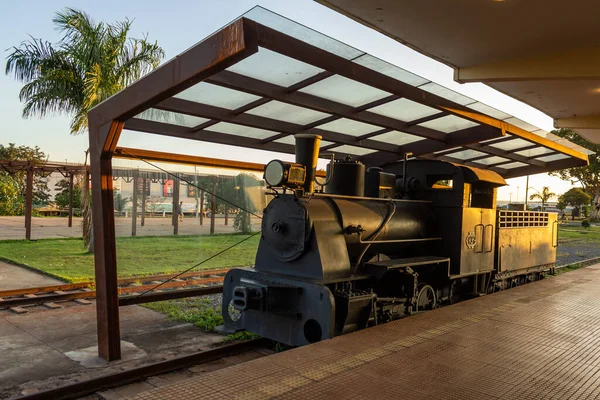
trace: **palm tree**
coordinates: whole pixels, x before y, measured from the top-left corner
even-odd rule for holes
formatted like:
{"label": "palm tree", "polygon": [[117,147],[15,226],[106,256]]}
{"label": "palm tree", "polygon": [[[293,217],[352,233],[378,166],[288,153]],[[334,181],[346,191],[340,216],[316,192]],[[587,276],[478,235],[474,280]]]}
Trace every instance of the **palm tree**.
{"label": "palm tree", "polygon": [[541,192],[536,192],[538,193],[531,194],[529,199],[532,200],[538,199],[541,201],[542,205],[542,211],[546,210],[545,209],[545,206],[550,199],[556,196],[556,194],[552,192],[550,192],[550,190],[548,186],[544,186]]}
{"label": "palm tree", "polygon": [[[62,39],[55,44],[39,39],[31,38],[14,47],[7,58],[5,73],[24,83],[19,95],[20,101],[24,102],[23,117],[40,116],[62,113],[72,117],[70,127],[71,134],[80,134],[88,130],[88,111],[96,105],[124,88],[156,68],[164,57],[164,52],[156,42],[150,43],[145,35],[141,40],[128,37],[132,22],[128,19],[111,24],[103,22],[95,23],[88,14],[68,7],[54,16],[53,22],[57,30],[63,33]],[[84,228],[84,237],[89,244],[89,230]],[[89,204],[88,198],[83,198],[83,204]],[[84,227],[92,225],[84,219]],[[84,215],[90,215],[89,211],[84,210]]]}
{"label": "palm tree", "polygon": [[62,39],[54,45],[49,42],[33,38],[12,49],[6,61],[6,75],[13,74],[16,80],[25,83],[19,94],[20,100],[25,103],[22,117],[41,116],[52,113],[65,113],[72,117],[71,126],[71,134],[78,134],[87,131],[87,112],[96,105],[156,68],[164,57],[164,51],[155,43],[148,42],[147,37],[136,39],[128,37],[132,22],[128,19],[112,24],[101,22],[96,24],[85,12],[69,8],[57,13],[53,19],[56,29],[64,34]]}

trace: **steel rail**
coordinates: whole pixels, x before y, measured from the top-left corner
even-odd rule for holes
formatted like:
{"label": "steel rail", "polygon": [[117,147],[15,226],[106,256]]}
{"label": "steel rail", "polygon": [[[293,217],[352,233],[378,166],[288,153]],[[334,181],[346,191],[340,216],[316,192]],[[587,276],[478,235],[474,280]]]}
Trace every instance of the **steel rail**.
{"label": "steel rail", "polygon": [[120,386],[145,379],[149,377],[189,367],[266,346],[271,342],[267,339],[259,338],[222,346],[217,348],[143,366],[120,372],[100,376],[95,378],[16,398],[15,400],[66,400],[79,398],[101,390]]}
{"label": "steel rail", "polygon": [[[63,301],[92,298],[96,297],[96,291],[84,291],[82,292],[58,293],[28,297],[10,298],[0,300],[0,309],[29,305],[40,304],[59,301]],[[162,286],[162,288],[178,288],[186,286],[211,284],[212,283],[221,283],[224,277],[216,277],[214,278],[204,278],[197,280],[191,280],[179,282],[170,282]],[[128,304],[138,304],[161,300],[188,297],[182,294],[169,297],[167,294],[172,292],[157,292],[152,295],[148,294],[142,296],[138,295],[130,297],[136,297],[140,299],[134,303],[130,299]],[[129,287],[118,288],[119,294],[140,293],[154,287],[154,284]],[[191,289],[196,291],[194,296],[206,295],[208,294],[219,293],[223,290],[217,290],[210,286]],[[183,290],[176,290],[175,292],[179,292],[192,293]],[[223,288],[219,284],[218,288]]]}
{"label": "steel rail", "polygon": [[[30,294],[47,293],[58,291],[62,291],[73,290],[92,287],[96,284],[92,281],[84,282],[69,284],[45,286],[28,288],[16,289],[0,291],[0,298],[19,296]],[[174,276],[176,274],[162,274],[161,275],[143,276],[139,277],[123,278],[118,280],[118,285],[139,282],[149,282],[168,279]],[[180,275],[179,278],[200,277],[212,275],[224,275],[232,268],[223,268],[225,269],[205,270],[194,272],[190,272]]]}

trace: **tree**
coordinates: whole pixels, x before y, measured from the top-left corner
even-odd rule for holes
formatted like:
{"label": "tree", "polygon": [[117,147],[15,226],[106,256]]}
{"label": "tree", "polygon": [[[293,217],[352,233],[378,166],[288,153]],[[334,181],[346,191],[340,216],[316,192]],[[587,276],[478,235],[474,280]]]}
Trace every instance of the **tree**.
{"label": "tree", "polygon": [[19,192],[19,188],[15,180],[11,177],[4,174],[0,174],[0,215],[7,216],[19,215],[22,214],[23,208],[23,198]]}
{"label": "tree", "polygon": [[585,192],[594,198],[594,203],[595,207],[592,214],[592,218],[598,218],[600,210],[600,146],[592,144],[572,130],[561,128],[563,129],[553,130],[552,133],[560,137],[566,138],[570,141],[594,152],[588,156],[589,160],[589,165],[587,166],[570,168],[550,173],[550,175],[559,177],[564,180],[570,181],[572,184],[579,183],[581,184]]}
{"label": "tree", "polygon": [[[132,22],[128,19],[111,24],[103,22],[95,23],[88,14],[76,9],[68,8],[56,13],[53,22],[57,30],[63,33],[61,40],[54,44],[40,39],[32,38],[13,48],[7,59],[5,71],[7,75],[12,74],[17,81],[25,83],[19,94],[19,99],[24,102],[23,117],[40,116],[55,113],[62,113],[71,117],[70,129],[72,134],[79,134],[88,130],[88,111],[93,107],[137,80],[157,67],[164,56],[164,51],[156,43],[150,43],[147,39],[147,35],[140,39],[128,37]],[[84,229],[84,241],[89,245],[91,230],[88,190],[84,190],[83,206],[84,226],[90,229]]]}
{"label": "tree", "polygon": [[[68,207],[69,203],[69,179],[62,179],[55,184],[55,188],[60,191],[55,195],[54,200],[59,207],[64,208]],[[73,187],[73,208],[81,209],[82,185],[81,179],[76,178]]]}
{"label": "tree", "polygon": [[574,209],[572,215],[574,217],[579,216],[581,211],[585,212],[585,206],[590,204],[592,197],[588,194],[584,192],[581,188],[572,188],[559,197],[559,203],[572,206]]}
{"label": "tree", "polygon": [[541,201],[542,205],[541,207],[543,212],[545,210],[545,206],[550,199],[556,196],[556,194],[552,192],[550,192],[550,190],[548,186],[544,186],[541,192],[538,192],[530,195],[530,200],[533,200],[538,199]]}
{"label": "tree", "polygon": [[[23,215],[26,195],[26,170],[10,172],[4,170],[0,170],[0,193],[0,215]],[[47,158],[46,154],[39,149],[39,147],[17,146],[12,142],[7,146],[0,145],[0,160],[17,161],[26,161],[31,162],[34,167],[45,162]],[[34,174],[33,187],[33,204],[40,205],[45,204],[49,197],[49,191],[45,179],[38,174]]]}
{"label": "tree", "polygon": [[240,212],[235,215],[234,222],[234,229],[239,232],[247,234],[252,232],[251,219],[251,213],[255,213],[257,210],[256,204],[252,200],[252,191],[261,187],[263,182],[254,176],[249,174],[241,173],[230,181],[233,183],[232,202],[240,207]]}
{"label": "tree", "polygon": [[126,206],[130,200],[130,199],[126,197],[122,197],[120,192],[115,191],[113,195],[114,199],[114,207],[115,211],[122,212],[124,211]]}

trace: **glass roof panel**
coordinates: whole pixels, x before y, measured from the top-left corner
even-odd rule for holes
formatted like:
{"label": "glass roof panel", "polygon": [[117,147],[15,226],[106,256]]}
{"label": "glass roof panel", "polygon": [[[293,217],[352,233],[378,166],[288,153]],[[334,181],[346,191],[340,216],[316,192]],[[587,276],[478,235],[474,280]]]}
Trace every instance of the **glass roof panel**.
{"label": "glass roof panel", "polygon": [[[274,142],[287,144],[294,145],[295,145],[295,140],[294,135],[289,135],[276,140],[274,140]],[[333,142],[321,140],[320,145],[320,147],[323,147],[328,146],[334,144]]]}
{"label": "glass roof panel", "polygon": [[499,149],[507,151],[511,151],[515,150],[532,145],[532,143],[525,140],[518,138],[516,138],[511,140],[498,143],[493,143],[489,146]]}
{"label": "glass roof panel", "polygon": [[537,160],[544,162],[548,162],[560,160],[564,159],[569,158],[569,156],[561,153],[562,154],[558,154],[550,155],[546,156],[537,158]]}
{"label": "glass roof panel", "polygon": [[527,131],[531,131],[538,130],[539,128],[522,120],[515,117],[511,117],[504,120],[504,121]]}
{"label": "glass roof panel", "polygon": [[187,127],[195,127],[210,120],[203,118],[199,117],[191,116],[184,114],[151,108],[135,116],[135,118],[158,122]]}
{"label": "glass roof panel", "polygon": [[506,164],[498,165],[498,168],[506,169],[510,169],[527,166],[530,165],[525,163],[519,162],[514,162]]}
{"label": "glass roof panel", "polygon": [[503,162],[507,162],[511,160],[503,157],[495,156],[491,156],[493,157],[489,157],[482,159],[480,159],[473,162],[475,162],[479,164],[488,165],[498,164]]}
{"label": "glass roof panel", "polygon": [[174,97],[190,101],[201,103],[232,110],[243,106],[259,99],[260,97],[250,94],[219,86],[203,82],[197,84],[177,94]]}
{"label": "glass roof panel", "polygon": [[462,147],[454,147],[456,148],[445,149],[434,152],[434,154],[437,154],[449,152],[462,149],[460,148]]}
{"label": "glass roof panel", "polygon": [[467,107],[484,114],[500,120],[512,117],[510,115],[485,104],[480,102],[477,102],[472,104],[467,105]]}
{"label": "glass roof panel", "polygon": [[516,152],[516,154],[529,158],[534,157],[553,152],[554,151],[550,149],[545,147],[539,147],[531,149]]}
{"label": "glass roof panel", "polygon": [[398,131],[391,131],[383,134],[371,137],[370,139],[381,142],[400,146],[403,145],[423,140],[421,137]]}
{"label": "glass roof panel", "polygon": [[464,119],[454,115],[450,115],[442,117],[436,119],[418,124],[420,126],[432,129],[443,132],[448,133],[480,125],[467,119]]}
{"label": "glass roof panel", "polygon": [[431,93],[455,102],[456,103],[463,105],[474,103],[477,101],[461,94],[438,84],[433,82],[431,82],[426,84],[419,87],[419,88]]}
{"label": "glass roof panel", "polygon": [[468,161],[470,159],[487,155],[487,153],[484,153],[476,150],[472,150],[468,149],[469,150],[465,150],[454,153],[446,154],[444,155],[446,156],[454,158],[461,160],[466,160]]}
{"label": "glass roof panel", "polygon": [[355,107],[357,107],[372,102],[391,95],[391,94],[361,83],[355,81],[338,75],[335,75],[302,89],[298,91]]}
{"label": "glass roof panel", "polygon": [[405,98],[401,98],[372,108],[368,111],[378,114],[397,119],[405,122],[412,121],[439,113],[440,111],[425,105],[420,104]]}
{"label": "glass roof panel", "polygon": [[241,125],[224,122],[220,122],[206,129],[212,131],[227,134],[262,140],[267,138],[278,134],[278,132],[250,127],[245,126]]}
{"label": "glass roof panel", "polygon": [[429,82],[428,80],[394,65],[368,54],[366,54],[352,61],[353,62],[403,82],[415,86],[419,86]]}
{"label": "glass roof panel", "polygon": [[333,148],[332,148],[327,151],[336,152],[340,152],[355,155],[360,156],[376,152],[376,150],[368,149],[360,147],[348,145],[344,145]]}
{"label": "glass roof panel", "polygon": [[288,87],[313,76],[324,70],[264,48],[259,48],[258,52],[248,57],[228,68],[227,70],[233,72],[249,77],[281,86]]}
{"label": "glass roof panel", "polygon": [[353,136],[360,136],[383,129],[377,126],[365,123],[344,118],[341,118],[316,127],[317,128],[331,131],[345,134]]}
{"label": "glass roof panel", "polygon": [[365,53],[357,49],[314,30],[261,7],[257,6],[247,12],[242,16],[274,29],[287,35],[298,39],[317,47],[347,59],[353,59]]}
{"label": "glass roof panel", "polygon": [[278,120],[297,124],[304,125],[329,117],[331,115],[325,113],[277,101],[271,101],[248,111],[246,113],[259,116]]}

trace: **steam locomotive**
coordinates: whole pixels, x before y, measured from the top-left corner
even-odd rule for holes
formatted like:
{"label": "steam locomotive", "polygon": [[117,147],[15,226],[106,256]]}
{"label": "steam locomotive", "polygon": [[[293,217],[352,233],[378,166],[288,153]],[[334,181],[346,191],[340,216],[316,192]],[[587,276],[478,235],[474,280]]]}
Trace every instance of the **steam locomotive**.
{"label": "steam locomotive", "polygon": [[[558,235],[557,215],[553,213],[496,210],[496,190],[507,182],[495,172],[436,160],[405,160],[378,168],[366,168],[363,164],[350,160],[337,160],[328,165],[326,182],[317,182],[316,173],[320,136],[299,133],[296,137],[296,164],[287,164],[275,159],[266,165],[264,178],[274,197],[264,211],[261,236],[254,269],[231,269],[224,280],[223,299],[224,329],[230,331],[246,330],[288,345],[304,345],[435,308],[444,303],[453,303],[462,297],[486,294],[540,279],[554,268]],[[323,189],[315,192],[315,183]]]}

